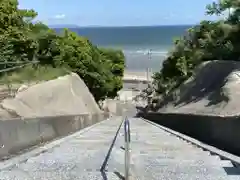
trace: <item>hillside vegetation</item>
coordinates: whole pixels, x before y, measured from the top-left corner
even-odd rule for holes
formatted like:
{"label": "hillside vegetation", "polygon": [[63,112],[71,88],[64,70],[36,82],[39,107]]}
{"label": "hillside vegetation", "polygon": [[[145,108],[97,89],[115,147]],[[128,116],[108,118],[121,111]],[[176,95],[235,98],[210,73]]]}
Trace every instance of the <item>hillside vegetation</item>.
{"label": "hillside vegetation", "polygon": [[154,74],[154,83],[156,92],[164,97],[168,95],[171,91],[175,89],[188,78],[193,75],[194,69],[201,63],[207,61],[218,60],[222,60],[226,61],[230,60],[239,61],[240,59],[240,40],[239,42],[240,34],[240,0],[220,0],[222,1],[214,2],[206,7],[206,14],[211,15],[216,15],[222,17],[221,20],[215,21],[204,21],[188,30],[185,36],[181,37],[175,41],[175,47],[173,51],[169,53],[169,55],[163,63],[163,66],[159,73]]}
{"label": "hillside vegetation", "polygon": [[[40,22],[32,23],[38,14],[34,10],[18,9],[18,0],[0,0],[0,69],[4,69],[14,67],[19,62],[30,62],[39,61],[39,63],[23,68],[11,71],[7,76],[12,83],[26,80],[30,81],[39,79],[44,80],[50,79],[65,74],[70,71],[75,72],[82,78],[97,101],[98,101],[107,97],[115,97],[117,93],[122,87],[122,80],[125,64],[125,59],[124,55],[121,51],[109,49],[101,49],[91,43],[88,39],[66,29],[60,34],[58,34],[52,29]],[[4,61],[11,62],[15,62],[12,64],[3,64]],[[1,73],[1,78],[6,77],[5,73]]]}

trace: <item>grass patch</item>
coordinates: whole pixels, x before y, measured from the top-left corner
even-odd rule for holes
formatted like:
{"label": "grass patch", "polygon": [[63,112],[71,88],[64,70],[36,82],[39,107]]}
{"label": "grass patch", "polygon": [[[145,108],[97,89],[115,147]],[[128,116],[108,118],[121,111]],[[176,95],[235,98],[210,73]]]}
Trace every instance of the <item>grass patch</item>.
{"label": "grass patch", "polygon": [[66,68],[55,68],[48,66],[42,66],[36,65],[38,66],[31,65],[33,66],[28,66],[20,69],[16,71],[10,72],[3,74],[0,78],[0,84],[4,85],[11,84],[19,84],[35,82],[45,81],[49,80],[54,79],[60,76],[65,76],[63,75],[69,74],[70,70],[69,72]]}

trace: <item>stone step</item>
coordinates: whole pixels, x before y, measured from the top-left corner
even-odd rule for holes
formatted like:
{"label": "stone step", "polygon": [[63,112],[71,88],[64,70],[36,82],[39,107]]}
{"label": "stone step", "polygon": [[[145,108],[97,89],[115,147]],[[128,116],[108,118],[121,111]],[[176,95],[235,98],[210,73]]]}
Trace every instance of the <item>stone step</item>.
{"label": "stone step", "polygon": [[[195,166],[199,165],[202,166],[202,165],[207,166],[211,166],[228,167],[233,167],[233,163],[232,165],[231,161],[225,160],[221,160],[209,158],[203,159],[190,159],[175,157],[173,159],[165,158],[160,158],[156,157],[156,161],[157,161],[159,165],[164,165],[162,166],[169,165],[169,166],[176,165],[184,165]],[[133,156],[132,159],[136,158],[137,159],[138,157]],[[142,159],[147,159],[147,155],[145,158],[143,157]],[[134,160],[134,162],[136,161],[138,160]]]}
{"label": "stone step", "polygon": [[144,174],[156,173],[163,174],[184,174],[203,175],[227,175],[227,174],[224,169],[218,166],[196,166],[184,165],[180,166],[172,165],[162,165],[157,162],[153,160],[149,161],[149,166],[141,166],[140,162],[141,163],[144,163],[139,161],[134,161],[134,165],[135,163],[139,163],[140,164],[136,167],[135,168],[136,172],[139,172],[141,175],[141,171]]}
{"label": "stone step", "polygon": [[71,170],[73,171],[63,172],[58,172],[52,171],[44,172],[44,173],[40,171],[29,172],[15,171],[11,173],[5,172],[4,171],[0,172],[0,179],[9,180],[34,180],[32,179],[41,180],[80,180],[122,180],[122,175],[117,173],[111,172],[83,172],[75,171]]}
{"label": "stone step", "polygon": [[210,152],[206,151],[179,151],[181,150],[175,151],[165,151],[157,149],[143,148],[141,150],[140,146],[130,146],[131,148],[131,154],[142,155],[162,156],[171,156],[186,157],[184,158],[189,157],[193,158],[193,157],[201,159],[205,157],[205,158],[209,158],[211,156],[215,158],[220,158],[217,156],[212,156]]}
{"label": "stone step", "polygon": [[138,121],[134,119],[130,121],[130,126],[135,128],[131,128],[131,155],[134,172],[140,180],[150,179],[154,179],[158,180],[162,179],[169,180],[213,180],[240,180],[240,175],[239,171],[231,162],[226,160],[222,160],[219,156],[213,155],[209,152],[197,147],[189,142],[187,142],[171,134],[166,132],[160,128],[154,126],[142,120]]}
{"label": "stone step", "polygon": [[136,178],[139,180],[240,180],[240,177],[235,175],[231,176],[225,175],[211,175],[189,174],[183,174],[173,173],[169,174],[157,173],[153,173],[145,174],[139,173]]}
{"label": "stone step", "polygon": [[26,172],[35,171],[64,171],[69,170],[73,168],[78,169],[78,171],[82,171],[87,170],[95,171],[100,170],[101,167],[106,156],[106,152],[104,152],[93,150],[95,151],[87,151],[82,153],[74,152],[69,152],[69,154],[63,152],[59,154],[56,152],[51,153],[38,156],[39,157],[29,159],[27,162],[16,165],[17,168],[22,170]]}
{"label": "stone step", "polygon": [[145,150],[146,149],[157,151],[157,150],[160,151],[176,151],[189,152],[187,151],[196,152],[204,152],[202,153],[207,152],[202,150],[202,149],[185,145],[178,145],[180,146],[172,145],[174,146],[167,145],[155,144],[149,145],[151,144],[143,143],[142,145],[140,144],[135,143],[131,144],[132,149],[133,148],[136,148],[141,146],[145,146]]}
{"label": "stone step", "polygon": [[[217,162],[215,163],[219,162],[219,165],[222,160],[219,159],[221,158],[215,157],[210,157],[212,156],[206,157],[199,158],[201,157],[199,156],[184,156],[168,155],[157,155],[159,156],[154,156],[154,158],[159,160],[159,161],[163,160],[163,161],[167,160],[172,161],[176,160],[177,161],[184,161],[182,160],[191,161],[203,161],[207,163],[210,162],[214,162],[212,163]],[[137,158],[136,159],[138,158],[145,159],[152,156],[147,155],[143,155],[131,154],[132,159],[133,158]]]}

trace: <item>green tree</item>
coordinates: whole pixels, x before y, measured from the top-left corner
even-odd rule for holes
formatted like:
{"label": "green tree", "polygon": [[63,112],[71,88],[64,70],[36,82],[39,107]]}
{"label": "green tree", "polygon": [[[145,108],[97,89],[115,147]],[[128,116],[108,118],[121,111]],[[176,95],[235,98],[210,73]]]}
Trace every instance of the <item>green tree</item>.
{"label": "green tree", "polygon": [[105,58],[107,62],[110,66],[111,73],[113,74],[113,86],[114,88],[108,94],[109,97],[114,97],[116,96],[118,91],[122,89],[123,85],[123,83],[122,79],[124,75],[125,63],[125,57],[122,51],[111,49],[107,49],[101,48],[100,51],[101,54],[104,60]]}
{"label": "green tree", "polygon": [[203,21],[199,24],[189,29],[186,35],[182,37],[175,41],[175,48],[163,62],[163,66],[159,73],[154,74],[154,83],[156,87],[156,91],[162,94],[167,94],[180,85],[181,83],[192,75],[194,68],[204,61],[215,60],[240,60],[240,44],[238,39],[240,38],[240,1],[236,0],[222,0],[217,2],[214,2],[206,7],[206,14],[211,15],[216,15],[224,17],[220,20],[216,21]]}
{"label": "green tree", "polygon": [[111,61],[101,54],[101,51],[95,46],[87,39],[79,36],[75,33],[71,32],[66,29],[57,41],[58,48],[54,48],[60,50],[59,54],[54,57],[54,62],[59,66],[64,66],[69,67],[72,71],[77,73],[85,82],[97,101],[101,100],[107,97],[112,97],[116,96],[118,89],[119,91],[119,86],[122,82],[122,79],[117,79],[114,73],[113,75],[112,69],[113,65]]}
{"label": "green tree", "polygon": [[31,36],[31,31],[29,27],[29,22],[28,24],[26,20],[30,18],[34,18],[37,14],[33,10],[27,11],[29,10],[19,10],[18,7],[18,1],[16,0],[1,0],[0,3],[0,51],[1,61],[17,61],[32,60],[34,56],[37,45],[37,44]]}
{"label": "green tree", "polygon": [[[38,14],[33,10],[18,9],[18,0],[0,0],[0,61],[11,61],[15,62],[20,61],[31,61],[37,59],[40,66],[48,66],[56,68],[67,68],[71,71],[76,72],[85,82],[97,101],[109,97],[114,97],[122,87],[122,78],[124,69],[125,59],[123,54],[121,51],[101,49],[94,45],[87,39],[76,34],[66,29],[62,34],[58,34],[47,26],[40,22],[32,23],[33,20]],[[0,68],[4,68],[6,66],[0,66]]]}

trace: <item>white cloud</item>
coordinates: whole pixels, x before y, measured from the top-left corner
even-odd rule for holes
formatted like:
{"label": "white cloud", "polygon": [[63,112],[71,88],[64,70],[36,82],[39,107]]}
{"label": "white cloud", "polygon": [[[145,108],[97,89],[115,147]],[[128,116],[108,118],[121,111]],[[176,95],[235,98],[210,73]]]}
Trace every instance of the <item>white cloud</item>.
{"label": "white cloud", "polygon": [[57,19],[63,19],[67,16],[64,14],[57,14],[59,15],[55,15],[54,18]]}

